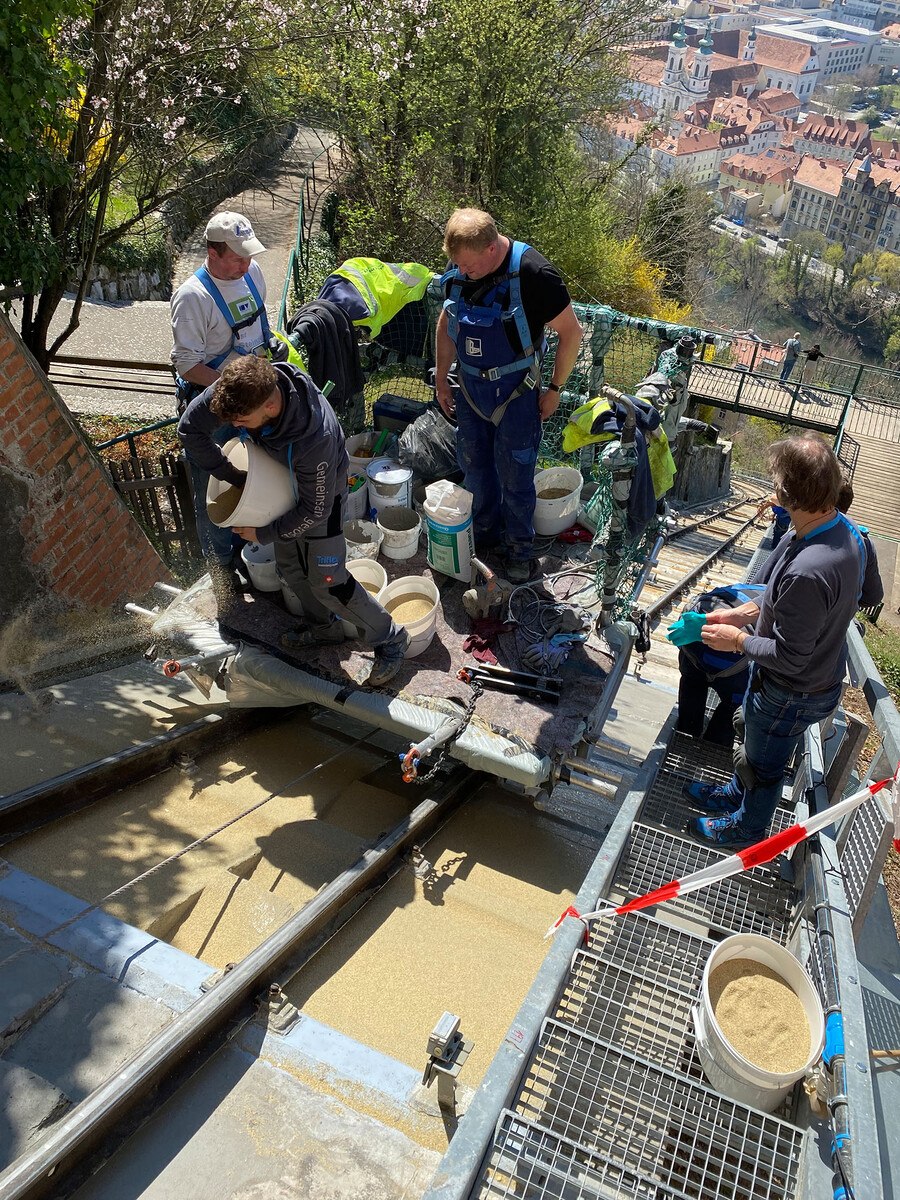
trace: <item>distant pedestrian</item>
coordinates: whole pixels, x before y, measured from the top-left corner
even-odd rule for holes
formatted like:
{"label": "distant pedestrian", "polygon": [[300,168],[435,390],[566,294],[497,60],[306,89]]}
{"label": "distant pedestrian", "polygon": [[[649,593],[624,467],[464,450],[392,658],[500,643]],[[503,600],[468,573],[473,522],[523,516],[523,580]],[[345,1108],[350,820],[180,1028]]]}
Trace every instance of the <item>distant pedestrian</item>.
{"label": "distant pedestrian", "polygon": [[771,509],[772,520],[773,524],[771,548],[773,551],[790,527],[790,517],[788,511],[777,503],[774,493],[760,501],[757,510],[759,517],[763,516],[767,509]]}
{"label": "distant pedestrian", "polygon": [[786,382],[790,376],[802,349],[799,332],[794,332],[791,338],[788,339],[782,344],[785,351],[785,356],[780,375],[780,382]]}
{"label": "distant pedestrian", "polygon": [[803,371],[801,386],[805,388],[813,384],[815,380],[817,369],[817,364],[822,354],[820,346],[817,342],[806,351],[806,360]]}

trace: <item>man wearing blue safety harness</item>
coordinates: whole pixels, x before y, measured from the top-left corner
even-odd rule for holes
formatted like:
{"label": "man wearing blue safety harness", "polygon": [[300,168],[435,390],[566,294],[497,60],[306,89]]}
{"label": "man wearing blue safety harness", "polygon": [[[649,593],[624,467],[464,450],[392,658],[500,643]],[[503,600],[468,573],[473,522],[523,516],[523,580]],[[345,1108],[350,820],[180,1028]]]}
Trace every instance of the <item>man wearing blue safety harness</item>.
{"label": "man wearing blue safety harness", "polygon": [[[770,447],[770,461],[778,503],[789,512],[792,528],[766,562],[758,581],[767,585],[759,601],[708,613],[701,634],[704,644],[716,650],[742,653],[751,661],[751,677],[743,708],[745,731],[744,749],[735,755],[736,773],[724,787],[693,781],[684,791],[702,810],[715,815],[694,820],[691,827],[697,839],[723,849],[740,849],[765,837],[782,791],[785,770],[805,730],[829,716],[840,701],[846,657],[846,631],[858,608],[879,603],[884,593],[875,558],[858,529],[838,509],[842,481],[840,466],[830,447],[819,437],[809,435],[786,438]],[[743,627],[755,622],[754,635]]]}
{"label": "man wearing blue safety harness", "polygon": [[[492,217],[478,209],[458,209],[451,215],[445,230],[444,251],[453,265],[444,277],[445,303],[436,328],[436,395],[445,415],[457,418],[458,456],[467,489],[473,493],[473,521],[476,549],[483,552],[500,543],[505,550],[507,579],[519,583],[529,579],[533,549],[534,477],[543,423],[558,409],[561,392],[575,363],[583,334],[566,288],[557,270],[533,248],[499,234]],[[548,326],[559,336],[552,378],[546,389],[541,387],[541,363],[546,347],[544,329]],[[455,361],[457,375],[451,385],[450,376]]]}
{"label": "man wearing blue safety harness", "polygon": [[[255,257],[265,250],[245,216],[228,211],[214,214],[205,230],[207,252],[204,264],[177,289],[170,302],[174,346],[171,357],[176,376],[176,392],[179,416],[194,397],[216,381],[225,363],[245,354],[267,355],[271,334],[265,309],[266,283]],[[231,531],[214,526],[205,511],[208,475],[188,456],[192,476],[198,537],[215,583],[225,592],[234,581],[230,573],[233,550]],[[237,432],[225,425],[215,435],[220,445]]]}

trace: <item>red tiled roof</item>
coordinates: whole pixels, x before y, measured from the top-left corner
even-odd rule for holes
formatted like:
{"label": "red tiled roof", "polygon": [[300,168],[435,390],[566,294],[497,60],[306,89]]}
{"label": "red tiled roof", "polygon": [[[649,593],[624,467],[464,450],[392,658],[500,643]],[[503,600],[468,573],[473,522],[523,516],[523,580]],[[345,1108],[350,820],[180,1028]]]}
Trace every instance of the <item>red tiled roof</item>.
{"label": "red tiled roof", "polygon": [[841,183],[843,179],[845,164],[817,158],[807,155],[803,159],[795,175],[794,180],[796,186],[806,186],[823,193],[835,197],[840,193]]}
{"label": "red tiled roof", "polygon": [[754,99],[762,109],[773,115],[800,107],[800,101],[792,92],[774,88],[763,90],[755,95]]}
{"label": "red tiled roof", "polygon": [[759,184],[772,183],[786,183],[792,179],[802,160],[802,155],[789,151],[773,149],[757,154],[738,153],[723,161],[721,169],[722,173],[744,180]]}
{"label": "red tiled roof", "polygon": [[[757,34],[754,60],[757,65],[797,74],[803,72],[814,52],[809,45],[773,35],[761,33]],[[741,36],[741,52],[743,52],[749,33]]]}
{"label": "red tiled roof", "polygon": [[829,115],[810,113],[797,130],[798,137],[826,146],[853,148],[857,150],[870,144],[871,137],[869,128],[864,122],[852,120],[843,120]]}

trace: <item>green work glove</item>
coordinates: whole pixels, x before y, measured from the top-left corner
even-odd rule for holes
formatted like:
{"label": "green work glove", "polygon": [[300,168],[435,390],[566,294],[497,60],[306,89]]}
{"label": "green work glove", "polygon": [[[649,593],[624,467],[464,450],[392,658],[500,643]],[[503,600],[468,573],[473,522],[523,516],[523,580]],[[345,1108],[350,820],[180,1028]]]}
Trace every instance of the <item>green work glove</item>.
{"label": "green work glove", "polygon": [[686,612],[677,620],[668,627],[667,634],[667,640],[679,647],[693,643],[702,641],[701,631],[706,621],[706,614],[694,612]]}

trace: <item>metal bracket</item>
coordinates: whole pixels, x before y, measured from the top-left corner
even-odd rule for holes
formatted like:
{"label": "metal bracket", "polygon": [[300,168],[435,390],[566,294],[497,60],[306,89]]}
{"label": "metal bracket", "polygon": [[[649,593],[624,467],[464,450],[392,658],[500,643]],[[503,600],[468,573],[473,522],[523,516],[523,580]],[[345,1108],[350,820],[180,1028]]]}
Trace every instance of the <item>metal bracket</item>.
{"label": "metal bracket", "polygon": [[200,992],[207,993],[223,980],[225,976],[235,968],[236,963],[229,961],[221,971],[216,972],[200,983]]}
{"label": "metal bracket", "polygon": [[464,1038],[459,1030],[460,1018],[445,1011],[429,1036],[426,1050],[429,1056],[423,1075],[423,1086],[428,1087],[437,1079],[437,1098],[440,1109],[455,1114],[456,1110],[456,1082],[463,1066],[474,1047],[474,1041]]}
{"label": "metal bracket", "polygon": [[271,983],[268,992],[260,1007],[260,1016],[265,1015],[265,1022],[268,1030],[281,1035],[285,1035],[299,1023],[302,1015],[299,1009],[289,1001],[278,983]]}
{"label": "metal bracket", "polygon": [[[434,867],[424,854],[420,846],[414,845],[410,848],[409,859],[412,866],[415,877],[423,880],[428,878],[434,874]],[[429,1048],[431,1043],[431,1039],[429,1039]]]}

